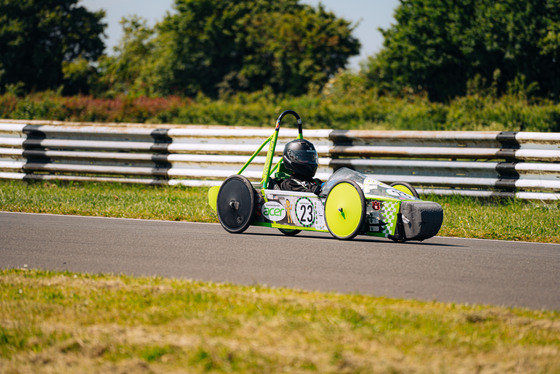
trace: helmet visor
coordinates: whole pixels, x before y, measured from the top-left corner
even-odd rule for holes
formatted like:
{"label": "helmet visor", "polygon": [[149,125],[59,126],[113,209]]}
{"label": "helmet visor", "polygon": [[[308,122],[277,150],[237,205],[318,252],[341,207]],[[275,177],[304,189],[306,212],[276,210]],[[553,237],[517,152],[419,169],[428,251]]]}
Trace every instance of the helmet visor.
{"label": "helmet visor", "polygon": [[293,159],[298,162],[304,164],[310,164],[317,165],[318,163],[318,156],[316,151],[314,150],[299,150],[297,151],[293,151]]}

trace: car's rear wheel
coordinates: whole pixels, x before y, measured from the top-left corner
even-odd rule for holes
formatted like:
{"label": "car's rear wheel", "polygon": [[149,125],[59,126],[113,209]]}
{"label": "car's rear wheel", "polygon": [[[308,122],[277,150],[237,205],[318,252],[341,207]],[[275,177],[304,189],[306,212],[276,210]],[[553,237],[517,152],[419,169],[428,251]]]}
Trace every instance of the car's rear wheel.
{"label": "car's rear wheel", "polygon": [[217,214],[220,222],[224,229],[231,233],[240,233],[246,230],[252,223],[255,211],[255,191],[250,182],[246,177],[239,175],[232,175],[223,182],[218,193],[217,200]]}
{"label": "car's rear wheel", "polygon": [[362,231],[366,212],[366,206],[363,192],[359,186],[352,180],[342,180],[332,188],[327,196],[325,203],[325,218],[328,230],[335,237],[342,240],[348,240],[353,238]]}
{"label": "car's rear wheel", "polygon": [[391,186],[399,191],[403,192],[414,197],[419,198],[419,196],[415,188],[410,184],[406,182],[395,182],[391,184]]}

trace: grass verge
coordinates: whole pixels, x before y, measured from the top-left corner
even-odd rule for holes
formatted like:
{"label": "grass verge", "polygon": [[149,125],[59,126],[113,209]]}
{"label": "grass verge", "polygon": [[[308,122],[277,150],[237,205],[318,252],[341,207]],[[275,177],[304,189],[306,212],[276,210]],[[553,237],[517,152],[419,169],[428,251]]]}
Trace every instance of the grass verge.
{"label": "grass verge", "polygon": [[218,222],[216,214],[207,203],[207,188],[194,188],[178,186],[158,186],[110,183],[37,182],[7,181],[0,181],[0,210],[16,212],[51,213],[56,214],[150,219],[178,221]]}
{"label": "grass verge", "polygon": [[[0,181],[0,210],[6,211],[64,214],[169,220],[178,221],[218,222],[215,212],[207,204],[207,188],[170,187],[100,183],[70,183],[60,182],[30,183],[18,181]],[[560,243],[560,231],[557,226],[560,221],[560,202],[548,203],[510,199],[479,199],[456,196],[446,197],[429,195],[426,199],[440,203],[444,209],[444,223],[439,235],[473,238],[513,240]]]}
{"label": "grass verge", "polygon": [[280,372],[357,373],[366,372],[517,372],[560,372],[560,312],[397,300],[355,295],[346,295],[196,282],[174,279],[64,273],[21,269],[0,270],[0,371],[5,373],[66,372],[187,372],[196,373],[219,372],[269,373]]}

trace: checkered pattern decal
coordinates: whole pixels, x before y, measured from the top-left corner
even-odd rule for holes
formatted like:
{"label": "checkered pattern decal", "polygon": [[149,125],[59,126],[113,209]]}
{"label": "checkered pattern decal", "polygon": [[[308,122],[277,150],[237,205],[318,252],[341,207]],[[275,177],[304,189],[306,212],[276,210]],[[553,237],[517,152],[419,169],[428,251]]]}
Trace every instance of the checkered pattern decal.
{"label": "checkered pattern decal", "polygon": [[398,212],[399,202],[392,202],[384,201],[382,203],[381,212],[384,218],[385,224],[383,228],[383,232],[385,236],[394,234],[397,220],[397,216]]}

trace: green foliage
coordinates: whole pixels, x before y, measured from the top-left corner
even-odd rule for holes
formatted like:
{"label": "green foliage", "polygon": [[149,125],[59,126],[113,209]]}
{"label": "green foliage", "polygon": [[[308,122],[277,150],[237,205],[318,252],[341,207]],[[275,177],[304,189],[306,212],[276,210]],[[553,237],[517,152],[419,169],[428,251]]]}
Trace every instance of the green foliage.
{"label": "green foliage", "polygon": [[89,68],[83,63],[94,61],[103,53],[104,45],[100,37],[106,25],[100,22],[105,13],[101,11],[93,13],[78,5],[78,0],[1,0],[0,8],[0,92],[16,84],[28,91],[35,90],[55,89],[64,84],[70,84],[68,93],[85,92],[83,85],[87,81]]}
{"label": "green foliage", "polygon": [[469,81],[476,80],[485,88],[494,86],[498,94],[506,92],[510,83],[524,79],[540,97],[560,98],[560,37],[560,2],[556,0],[506,0],[497,2],[492,0],[460,0],[451,2],[444,0],[403,0],[395,13],[396,24],[382,32],[384,37],[384,48],[376,57],[371,57],[365,67],[366,73],[372,84],[380,89],[398,93],[407,92],[427,92],[431,100],[443,101],[466,93]]}
{"label": "green foliage", "polygon": [[72,61],[62,61],[62,71],[65,84],[64,85],[64,94],[86,94],[90,92],[91,88],[97,84],[98,76],[96,69],[84,58],[80,56],[76,59]]}
{"label": "green foliage", "polygon": [[310,94],[296,97],[273,94],[270,89],[251,93],[242,93],[214,101],[200,94],[196,99],[176,97],[158,98],[119,96],[112,99],[87,96],[63,97],[53,92],[48,92],[20,97],[13,94],[0,95],[0,118],[13,119],[37,119],[94,122],[126,122],[172,124],[200,124],[272,127],[277,117],[284,109],[295,109],[302,117],[305,128],[404,130],[476,130],[560,132],[560,103],[544,100],[536,101],[527,99],[523,93],[508,94],[498,98],[476,94],[471,94],[453,99],[448,104],[432,102],[426,97],[418,95],[402,98],[377,94],[375,89],[367,90],[362,87],[363,77],[346,72],[342,72],[329,82],[321,94]]}
{"label": "green foliage", "polygon": [[344,67],[349,57],[358,54],[360,43],[351,35],[352,29],[348,21],[336,17],[321,6],[317,9],[307,5],[301,5],[298,0],[243,0],[234,2],[223,0],[175,0],[175,13],[169,13],[152,31],[138,18],[123,21],[125,34],[115,56],[102,60],[103,79],[115,92],[127,92],[137,95],[152,95],[159,96],[172,94],[195,96],[200,92],[211,97],[224,96],[241,91],[250,92],[269,87],[276,93],[303,94],[313,85],[321,87],[339,69]]}
{"label": "green foliage", "polygon": [[[113,97],[121,93],[128,93],[132,92],[141,95],[147,95],[152,92],[150,85],[146,78],[147,62],[152,60],[155,48],[154,39],[154,30],[148,27],[146,20],[136,16],[121,19],[124,34],[118,46],[114,48],[115,56],[101,56],[99,63],[100,79],[99,94],[109,97]],[[162,58],[166,56],[158,56]]]}

